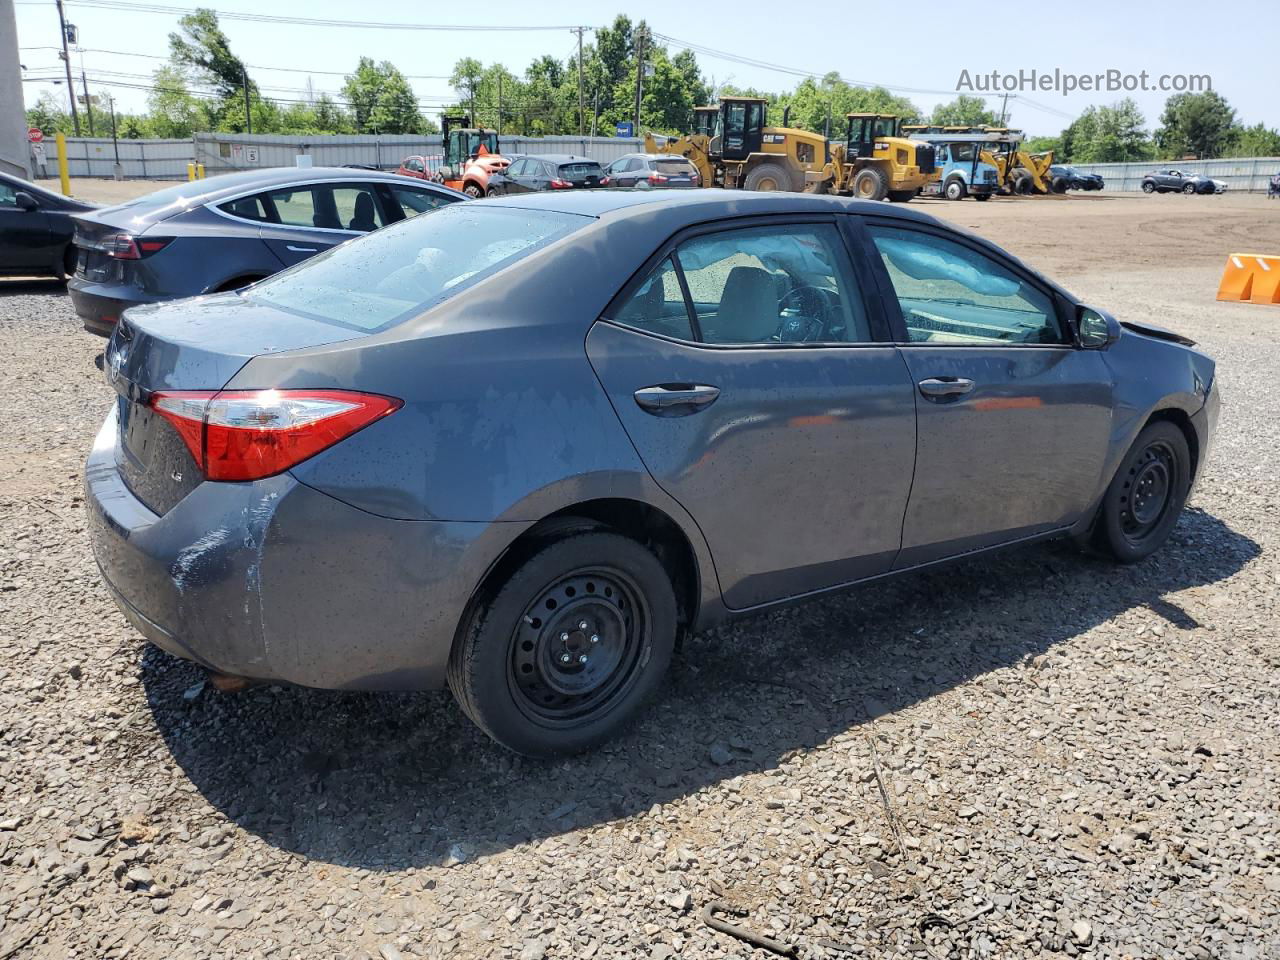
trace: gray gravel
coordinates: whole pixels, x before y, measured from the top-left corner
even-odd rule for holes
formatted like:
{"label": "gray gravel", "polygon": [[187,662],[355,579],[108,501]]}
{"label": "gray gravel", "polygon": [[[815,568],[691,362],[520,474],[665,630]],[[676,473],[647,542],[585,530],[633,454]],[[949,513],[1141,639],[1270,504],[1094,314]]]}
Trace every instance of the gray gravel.
{"label": "gray gravel", "polygon": [[[780,612],[699,636],[677,658],[670,688],[628,736],[588,756],[550,765],[511,758],[471,728],[445,694],[371,696],[264,687],[221,696],[191,666],[146,647],[126,626],[100,585],[85,541],[79,467],[110,397],[92,361],[102,342],[79,332],[66,298],[34,283],[0,291],[0,702],[0,958],[562,958],[765,957],[702,923],[698,912],[715,898],[751,911],[743,924],[798,946],[800,957],[1280,957],[1280,694],[1278,446],[1280,442],[1280,351],[1274,336],[1277,310],[1211,304],[1189,288],[1217,282],[1208,267],[1159,276],[1171,324],[1197,337],[1219,359],[1226,415],[1197,499],[1164,552],[1140,567],[1118,568],[1060,545],[1042,546]],[[1154,275],[1080,272],[1071,285],[1113,306],[1150,299]]]}

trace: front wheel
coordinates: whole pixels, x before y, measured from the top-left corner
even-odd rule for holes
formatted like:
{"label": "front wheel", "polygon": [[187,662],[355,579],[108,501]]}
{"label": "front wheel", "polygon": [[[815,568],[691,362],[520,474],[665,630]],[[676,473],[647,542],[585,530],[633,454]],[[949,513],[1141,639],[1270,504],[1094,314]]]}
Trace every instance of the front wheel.
{"label": "front wheel", "polygon": [[1139,434],[1104,495],[1094,530],[1095,545],[1121,563],[1133,563],[1145,559],[1162,546],[1171,533],[1185,505],[1191,482],[1191,459],[1186,438],[1178,427],[1166,421],[1159,421],[1148,426]]}
{"label": "front wheel", "polygon": [[1182,191],[1184,195],[1194,195],[1196,192],[1196,188],[1194,184],[1189,183],[1183,186]]}
{"label": "front wheel", "polygon": [[1147,194],[1151,194],[1155,192],[1155,185],[1151,182],[1143,182],[1142,187],[1142,191]]}
{"label": "front wheel", "polygon": [[869,167],[857,172],[852,184],[852,193],[858,199],[879,201],[887,198],[889,182],[887,175],[877,167]]}
{"label": "front wheel", "polygon": [[515,753],[538,757],[565,755],[587,749],[617,734],[659,684],[671,660],[677,629],[675,590],[657,558],[638,542],[611,532],[590,532],[571,536],[546,546],[525,561],[488,602],[480,604],[451,653],[447,682],[464,712],[489,736]]}
{"label": "front wheel", "polygon": [[991,193],[982,193],[978,194],[973,194],[975,200],[981,202],[988,201],[991,197]]}
{"label": "front wheel", "polygon": [[956,201],[963,199],[966,195],[967,191],[964,181],[957,177],[950,180],[945,184],[944,193],[947,200]]}
{"label": "front wheel", "polygon": [[788,191],[792,190],[792,179],[790,171],[786,167],[773,163],[764,163],[749,172],[744,181],[745,190],[764,192]]}
{"label": "front wheel", "polygon": [[483,197],[484,193],[482,189],[478,184],[472,183],[466,183],[462,191],[468,196],[474,199],[478,199]]}

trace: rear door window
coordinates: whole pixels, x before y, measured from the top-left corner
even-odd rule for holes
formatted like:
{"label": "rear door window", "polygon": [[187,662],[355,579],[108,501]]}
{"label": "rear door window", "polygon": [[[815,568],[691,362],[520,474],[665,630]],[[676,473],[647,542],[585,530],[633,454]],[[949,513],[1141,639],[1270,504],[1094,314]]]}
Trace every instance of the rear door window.
{"label": "rear door window", "polygon": [[687,340],[694,339],[686,303],[673,262],[669,256],[664,258],[637,290],[619,307],[615,309],[611,317],[616,322],[646,332]]}
{"label": "rear door window", "polygon": [[432,191],[396,185],[390,188],[389,194],[392,202],[396,204],[401,213],[401,219],[409,218],[438,209],[459,199]]}
{"label": "rear door window", "polygon": [[261,222],[276,222],[273,208],[264,195],[256,195],[227,201],[218,205],[218,209],[225,213],[239,218]]}

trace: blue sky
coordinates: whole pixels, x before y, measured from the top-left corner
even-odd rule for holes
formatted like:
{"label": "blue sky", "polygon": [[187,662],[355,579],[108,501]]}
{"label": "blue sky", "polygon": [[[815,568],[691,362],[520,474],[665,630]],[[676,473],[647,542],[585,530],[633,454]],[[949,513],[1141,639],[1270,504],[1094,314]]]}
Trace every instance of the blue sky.
{"label": "blue sky", "polygon": [[[1245,122],[1280,126],[1280,68],[1274,49],[1276,4],[1244,0],[1227,8],[1184,0],[1145,5],[1045,2],[1037,5],[962,5],[963,16],[942,4],[906,8],[789,6],[748,0],[732,16],[722,6],[685,0],[649,0],[641,7],[654,32],[754,60],[822,74],[835,69],[848,80],[878,82],[912,98],[924,111],[952,97],[963,70],[974,76],[998,72],[1059,70],[1084,76],[1112,69],[1133,75],[1145,70],[1154,84],[1162,74],[1207,74]],[[343,78],[319,71],[350,71],[361,54],[391,60],[412,80],[419,99],[437,104],[452,96],[446,77],[460,56],[473,56],[487,63],[499,61],[518,74],[539,54],[569,57],[577,44],[573,34],[561,29],[514,33],[367,29],[223,20],[234,50],[251,67],[289,68],[298,72],[250,70],[269,96],[300,98],[309,81],[315,91],[337,91]],[[267,6],[252,0],[212,0],[218,11],[351,20],[454,24],[490,23],[521,26],[599,26],[611,21],[616,8],[582,0],[558,0],[555,4],[475,4],[350,3],[349,0],[284,0]],[[161,60],[97,52],[118,51],[164,58],[179,13],[104,9],[66,0],[67,18],[78,26],[91,88],[110,90],[124,111],[145,107],[145,92],[123,86],[94,88],[93,77],[140,85]],[[1075,92],[1067,96],[1043,89],[1014,96],[1009,105],[1012,124],[1033,134],[1055,134],[1090,103],[1108,103],[1125,96],[1123,92]],[[17,0],[18,37],[28,76],[52,76],[61,67],[54,47],[58,42],[57,14],[52,0]],[[716,81],[774,90],[793,86],[798,77],[761,67],[698,54],[704,73]],[[1154,91],[1130,93],[1154,127],[1168,93]],[[28,103],[34,103],[41,90],[65,96],[64,87],[25,83]],[[872,10],[889,9],[896,14],[893,22],[875,25]],[[155,0],[184,8],[194,0]],[[796,11],[790,22],[778,12]],[[78,73],[81,55],[72,53]]]}

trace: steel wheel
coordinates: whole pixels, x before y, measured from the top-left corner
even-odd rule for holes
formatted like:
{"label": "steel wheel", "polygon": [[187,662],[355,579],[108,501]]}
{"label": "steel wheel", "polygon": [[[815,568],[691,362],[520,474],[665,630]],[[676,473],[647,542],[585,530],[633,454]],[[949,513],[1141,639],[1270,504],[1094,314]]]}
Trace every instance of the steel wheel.
{"label": "steel wheel", "polygon": [[575,571],[546,587],[525,610],[512,638],[508,679],[519,708],[535,722],[557,724],[589,722],[593,715],[609,710],[611,703],[633,683],[649,623],[648,611],[640,591],[630,577],[617,569],[603,567]]}
{"label": "steel wheel", "polygon": [[1120,498],[1120,523],[1123,534],[1132,543],[1139,544],[1160,526],[1171,504],[1177,470],[1175,456],[1169,444],[1163,441],[1156,441],[1147,446],[1129,467],[1127,480]]}

